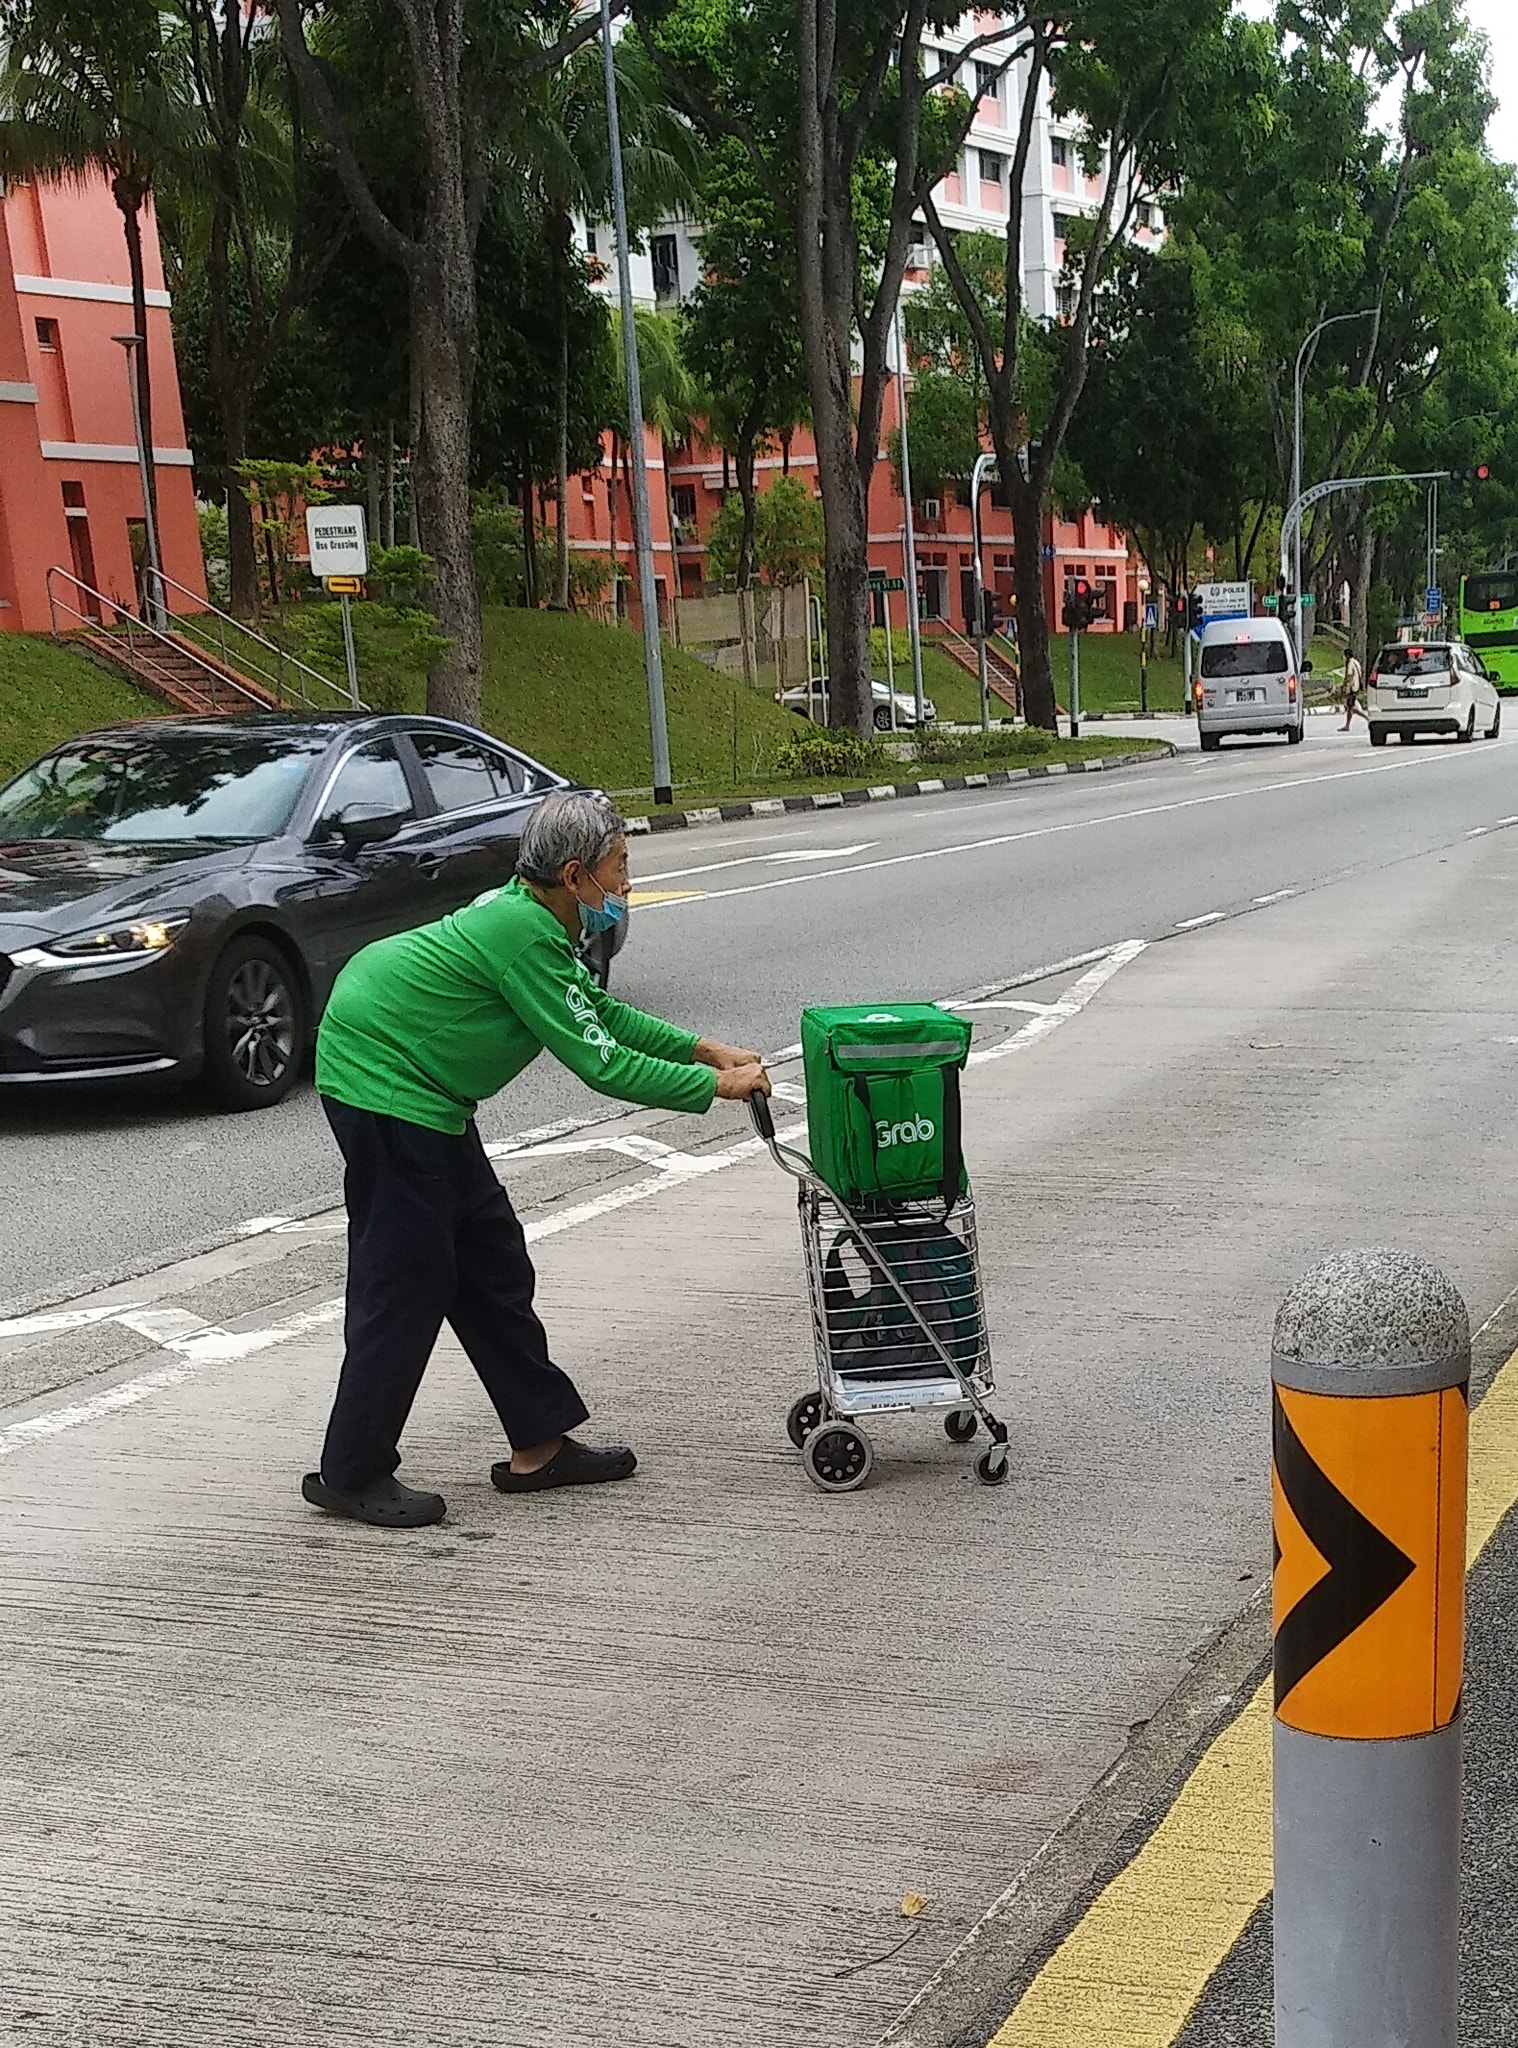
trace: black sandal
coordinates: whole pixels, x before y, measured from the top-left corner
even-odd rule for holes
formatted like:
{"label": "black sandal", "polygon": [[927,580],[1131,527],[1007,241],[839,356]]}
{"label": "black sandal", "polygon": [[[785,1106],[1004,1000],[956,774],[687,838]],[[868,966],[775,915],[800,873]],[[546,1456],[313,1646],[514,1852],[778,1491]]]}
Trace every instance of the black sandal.
{"label": "black sandal", "polygon": [[530,1473],[513,1473],[509,1461],[498,1462],[491,1467],[492,1484],[502,1493],[521,1493],[564,1486],[606,1483],[629,1478],[636,1471],[637,1460],[632,1450],[624,1446],[588,1447],[567,1436],[560,1450],[545,1465]]}
{"label": "black sandal", "polygon": [[378,1527],[405,1528],[428,1526],[440,1522],[446,1514],[446,1502],[440,1494],[409,1488],[391,1475],[380,1475],[356,1491],[341,1491],[326,1485],[318,1472],[309,1472],[302,1478],[301,1491],[305,1501],[328,1512]]}

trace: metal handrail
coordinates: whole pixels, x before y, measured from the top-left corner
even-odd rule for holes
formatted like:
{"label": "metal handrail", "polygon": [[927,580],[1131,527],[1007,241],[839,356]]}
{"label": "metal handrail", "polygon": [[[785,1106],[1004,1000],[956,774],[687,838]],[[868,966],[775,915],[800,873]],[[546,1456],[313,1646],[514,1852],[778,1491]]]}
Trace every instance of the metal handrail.
{"label": "metal handrail", "polygon": [[212,683],[233,689],[262,711],[268,708],[266,701],[257,691],[231,673],[223,673],[204,661],[184,642],[141,620],[120,603],[55,564],[47,573],[47,587],[53,631],[57,632],[59,610],[92,630],[108,636],[106,622],[59,597],[54,589],[54,577],[60,577],[97,604],[108,608],[125,626],[128,649],[133,658],[151,670],[156,668],[164,681],[172,685],[179,680],[159,662],[155,663],[152,650],[138,650],[137,635],[169,648],[180,658],[190,660]]}
{"label": "metal handrail", "polygon": [[[226,631],[227,626],[275,657],[277,666],[273,674],[252,658],[242,657],[242,665],[268,682],[282,703],[285,697],[287,672],[292,670],[316,683],[341,700],[344,708],[369,709],[360,699],[356,704],[346,685],[337,684],[231,614],[159,570],[147,569],[146,574],[157,582],[159,599],[166,614],[170,611],[165,592],[170,589],[193,601],[197,608],[218,620],[221,657],[230,664],[231,658],[227,652]],[[290,691],[305,707],[312,708],[311,695],[297,687]],[[177,614],[182,629],[189,631],[194,615]]]}

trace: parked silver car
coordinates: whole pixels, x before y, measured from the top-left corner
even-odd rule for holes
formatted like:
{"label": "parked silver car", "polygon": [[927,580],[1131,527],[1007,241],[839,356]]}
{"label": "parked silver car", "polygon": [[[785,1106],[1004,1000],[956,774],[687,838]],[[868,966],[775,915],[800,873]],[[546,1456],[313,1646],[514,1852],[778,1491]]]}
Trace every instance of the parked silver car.
{"label": "parked silver car", "polygon": [[[826,702],[829,686],[827,677],[819,677],[804,685],[798,685],[776,694],[776,701],[794,713],[818,723],[826,723]],[[883,732],[892,730],[891,691],[884,681],[872,677],[873,722],[875,729]],[[915,728],[917,721],[915,695],[899,690],[895,693],[896,713],[895,727],[902,730]],[[932,699],[924,698],[924,723],[936,723],[937,715]]]}

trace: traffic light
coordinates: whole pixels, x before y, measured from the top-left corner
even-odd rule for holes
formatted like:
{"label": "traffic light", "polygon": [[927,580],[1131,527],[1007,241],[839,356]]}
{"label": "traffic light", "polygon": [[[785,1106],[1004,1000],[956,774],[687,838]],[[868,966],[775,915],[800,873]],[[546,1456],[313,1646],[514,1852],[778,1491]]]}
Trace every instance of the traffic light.
{"label": "traffic light", "polygon": [[1196,630],[1203,624],[1202,598],[1200,592],[1191,591],[1186,594],[1186,623],[1189,630]]}
{"label": "traffic light", "polygon": [[1084,577],[1067,575],[1064,580],[1064,596],[1062,622],[1068,631],[1086,631],[1096,614],[1098,601],[1092,581]]}
{"label": "traffic light", "polygon": [[1485,483],[1491,480],[1491,469],[1489,464],[1481,463],[1467,468],[1452,470],[1449,474],[1452,481],[1468,483]]}

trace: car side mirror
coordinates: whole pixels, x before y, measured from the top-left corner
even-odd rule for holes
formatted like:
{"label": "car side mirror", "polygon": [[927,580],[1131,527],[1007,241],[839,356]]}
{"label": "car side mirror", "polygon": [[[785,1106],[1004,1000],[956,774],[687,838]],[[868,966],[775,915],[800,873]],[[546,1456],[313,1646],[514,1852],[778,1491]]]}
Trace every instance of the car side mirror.
{"label": "car side mirror", "polygon": [[365,847],[393,838],[409,819],[409,811],[390,810],[376,804],[355,803],[347,806],[326,823],[326,836],[339,841],[345,854],[355,855]]}

